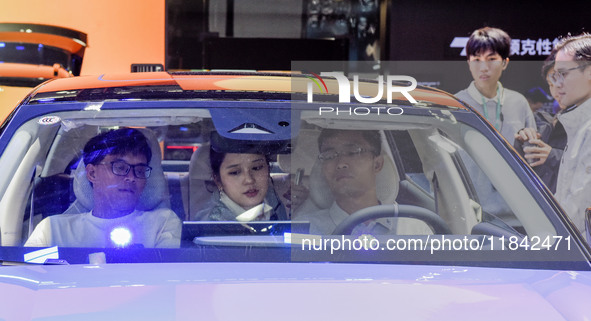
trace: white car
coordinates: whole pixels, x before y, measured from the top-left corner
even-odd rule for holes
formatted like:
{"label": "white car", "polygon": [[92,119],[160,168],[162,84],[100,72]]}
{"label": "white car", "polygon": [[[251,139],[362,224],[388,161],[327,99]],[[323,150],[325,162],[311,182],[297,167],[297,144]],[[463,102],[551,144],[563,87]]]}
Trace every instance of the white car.
{"label": "white car", "polygon": [[[162,72],[58,79],[40,85],[19,105],[0,129],[0,261],[0,320],[311,320],[591,320],[591,265],[588,245],[532,170],[482,117],[449,94],[426,87],[412,88],[412,78],[394,79],[393,88],[370,104],[357,102],[375,96],[377,83],[360,81],[345,103],[339,90],[344,78],[302,74],[243,72]],[[152,146],[151,174],[140,200],[144,210],[171,209],[179,219],[178,247],[164,248],[115,241],[100,247],[55,244],[39,247],[24,246],[40,221],[66,212],[74,216],[92,210],[92,192],[80,157],[87,141],[99,133],[121,127],[140,128]],[[210,147],[236,153],[254,149],[268,156],[271,162],[269,194],[286,217],[282,219],[211,221],[206,211],[216,199],[209,158]],[[322,233],[330,208],[341,203],[331,194],[340,188],[327,182],[326,162],[364,156],[384,159],[376,175],[376,191],[379,204],[356,212]],[[380,155],[354,145],[334,150],[318,150],[318,135],[329,129],[341,131],[364,130],[379,134]],[[177,131],[192,130],[191,159],[166,158],[165,146],[182,146],[187,138]],[[422,226],[418,233],[388,227],[384,233],[366,227],[378,224],[397,224],[405,220]],[[306,192],[294,200],[295,185]],[[355,186],[357,180],[343,180],[343,186]]]}

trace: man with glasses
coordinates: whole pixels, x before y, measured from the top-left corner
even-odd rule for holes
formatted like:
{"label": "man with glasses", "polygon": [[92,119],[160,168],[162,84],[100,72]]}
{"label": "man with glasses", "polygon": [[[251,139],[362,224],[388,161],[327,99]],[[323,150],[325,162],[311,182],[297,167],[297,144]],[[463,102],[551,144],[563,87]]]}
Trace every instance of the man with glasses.
{"label": "man with glasses", "polygon": [[[335,228],[351,214],[368,207],[381,204],[377,192],[376,179],[384,165],[384,157],[381,152],[381,138],[378,131],[366,130],[347,130],[325,129],[321,133],[318,139],[319,155],[323,178],[326,180],[334,201],[328,209],[298,217],[298,220],[310,220],[310,232],[314,234],[331,234]],[[408,218],[382,218],[358,226],[353,230],[353,234],[432,234],[431,230],[424,222]]]}
{"label": "man with glasses", "polygon": [[94,137],[84,146],[83,159],[86,169],[86,177],[91,184],[94,207],[90,212],[79,214],[64,214],[48,217],[39,223],[24,246],[44,247],[49,246],[88,247],[123,247],[127,246],[160,247],[178,247],[180,243],[181,222],[175,213],[168,209],[161,208],[150,211],[142,211],[135,209],[153,169],[148,164],[152,157],[152,151],[145,136],[138,130],[129,128],[107,131]]}
{"label": "man with glasses", "polygon": [[557,53],[554,69],[550,76],[558,95],[557,99],[560,105],[565,106],[564,110],[558,117],[567,134],[567,145],[564,151],[559,170],[557,182],[556,198],[581,232],[585,232],[585,209],[591,205],[591,35],[586,33],[578,36],[570,36],[563,39],[555,48]]}
{"label": "man with glasses", "polygon": [[511,44],[511,39],[502,29],[487,27],[474,31],[467,42],[466,49],[469,67],[473,80],[467,89],[458,92],[456,96],[474,108],[490,122],[513,145],[515,133],[522,128],[528,127],[535,128],[535,120],[533,114],[525,97],[517,92],[503,87],[499,80],[503,72],[508,67]]}
{"label": "man with glasses", "polygon": [[[542,180],[551,192],[555,193],[558,173],[564,149],[566,145],[567,141],[566,133],[562,124],[557,117],[564,109],[564,105],[558,104],[559,108],[558,114],[554,116],[550,123],[534,128],[522,128],[516,135],[515,149],[519,151]],[[554,49],[544,62],[541,75],[547,81],[551,96],[555,99],[559,98],[551,76],[554,71],[554,65],[556,56],[556,52]]]}

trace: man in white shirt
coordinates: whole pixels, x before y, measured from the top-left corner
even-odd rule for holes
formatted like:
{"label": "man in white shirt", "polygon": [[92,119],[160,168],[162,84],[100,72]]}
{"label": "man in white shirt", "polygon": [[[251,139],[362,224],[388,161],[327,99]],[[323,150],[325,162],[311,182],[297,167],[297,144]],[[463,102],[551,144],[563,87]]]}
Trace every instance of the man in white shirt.
{"label": "man in white shirt", "polygon": [[[324,129],[319,137],[318,144],[320,152],[319,159],[322,165],[322,175],[327,182],[335,202],[328,209],[303,215],[297,219],[310,221],[310,232],[314,234],[331,234],[335,228],[351,214],[365,208],[382,204],[378,198],[376,183],[376,177],[380,172],[384,164],[384,157],[381,153],[381,138],[378,131],[364,130],[344,130]],[[354,235],[363,234],[432,234],[431,230],[424,222],[409,218],[381,218],[357,226],[353,231]],[[395,185],[399,182],[391,182]]]}
{"label": "man in white shirt", "polygon": [[[511,43],[511,39],[507,33],[497,28],[486,27],[475,30],[471,35],[466,46],[466,52],[468,56],[468,64],[473,80],[467,88],[457,93],[457,97],[470,105],[492,124],[512,146],[515,141],[515,134],[525,127],[536,128],[534,116],[525,97],[518,92],[505,88],[499,80],[508,66]],[[481,201],[482,206],[485,211],[500,217],[507,221],[517,222],[514,215],[499,193],[480,169],[471,159],[463,157],[474,186]]]}
{"label": "man in white shirt", "polygon": [[591,35],[586,33],[581,35],[564,38],[555,48],[557,53],[553,71],[550,75],[550,79],[556,88],[558,95],[557,101],[566,108],[558,117],[567,134],[567,142],[559,168],[556,191],[556,198],[581,232],[585,232],[585,209],[591,206]]}
{"label": "man in white shirt", "polygon": [[155,247],[180,247],[181,222],[175,213],[168,209],[159,209],[148,211],[140,211],[136,208],[152,169],[148,164],[152,156],[150,147],[144,135],[136,129],[122,128],[97,135],[86,144],[83,151],[83,161],[86,167],[86,177],[91,184],[94,207],[90,212],[79,214],[62,214],[49,217],[40,222],[27,241],[25,246],[45,247],[50,246],[81,247],[121,247],[132,246]]}
{"label": "man in white shirt", "polygon": [[473,80],[467,89],[458,92],[456,96],[474,108],[490,122],[504,137],[513,146],[515,135],[520,129],[527,127],[535,128],[535,119],[526,98],[518,92],[504,88],[499,80],[509,63],[509,58],[511,39],[502,29],[486,27],[473,32],[466,46],[469,67]]}

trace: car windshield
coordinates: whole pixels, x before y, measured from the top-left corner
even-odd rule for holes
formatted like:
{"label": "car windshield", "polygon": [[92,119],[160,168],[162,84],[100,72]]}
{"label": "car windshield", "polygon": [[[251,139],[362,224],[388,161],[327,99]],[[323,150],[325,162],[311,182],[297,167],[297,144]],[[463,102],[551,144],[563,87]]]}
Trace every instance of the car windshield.
{"label": "car windshield", "polygon": [[[7,261],[87,263],[221,261],[278,261],[369,262],[458,265],[515,266],[531,268],[585,268],[586,261],[578,236],[569,233],[545,189],[540,187],[534,175],[500,137],[471,110],[437,104],[418,106],[402,101],[373,106],[335,103],[300,103],[278,99],[248,99],[124,100],[100,102],[37,100],[26,115],[14,117],[2,134],[0,166],[0,201],[1,259]],[[95,180],[94,173],[101,171],[145,184],[133,214],[141,217],[132,223],[110,224],[99,239],[84,226],[99,214],[98,190],[103,183]],[[151,159],[138,161],[120,156],[91,166],[85,163],[85,146],[96,135],[122,129],[135,129],[145,137],[151,151]],[[135,187],[118,188],[119,194],[133,193]]]}

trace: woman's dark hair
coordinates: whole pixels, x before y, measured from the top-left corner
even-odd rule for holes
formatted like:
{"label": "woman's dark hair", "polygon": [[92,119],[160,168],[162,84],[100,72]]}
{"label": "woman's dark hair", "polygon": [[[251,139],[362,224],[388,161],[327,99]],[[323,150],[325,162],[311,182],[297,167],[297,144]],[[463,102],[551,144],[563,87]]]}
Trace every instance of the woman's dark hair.
{"label": "woman's dark hair", "polygon": [[227,153],[221,152],[217,152],[210,144],[210,155],[209,153],[210,166],[212,170],[212,174],[214,179],[214,181],[220,178],[220,171],[221,165]]}
{"label": "woman's dark hair", "polygon": [[83,150],[83,160],[85,165],[91,164],[95,165],[99,163],[108,155],[124,155],[130,153],[134,155],[145,155],[148,164],[150,161],[153,154],[146,138],[139,130],[131,128],[121,128],[116,130],[112,130],[100,134],[90,139],[85,146]]}
{"label": "woman's dark hair", "polygon": [[488,50],[499,54],[504,59],[508,58],[510,54],[511,43],[511,39],[507,33],[501,29],[489,27],[484,27],[476,30],[472,33],[466,45],[466,49],[468,57],[483,53]]}

